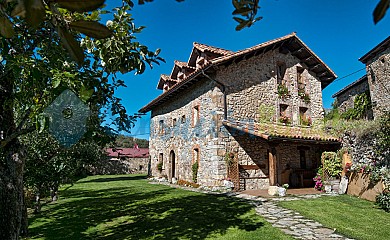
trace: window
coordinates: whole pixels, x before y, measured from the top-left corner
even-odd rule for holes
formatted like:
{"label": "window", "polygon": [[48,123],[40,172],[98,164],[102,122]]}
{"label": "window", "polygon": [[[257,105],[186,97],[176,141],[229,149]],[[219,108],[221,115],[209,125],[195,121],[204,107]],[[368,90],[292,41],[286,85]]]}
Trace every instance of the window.
{"label": "window", "polygon": [[177,75],[177,79],[179,80],[183,80],[185,75],[184,74],[181,70]]}
{"label": "window", "polygon": [[298,88],[300,88],[300,85],[304,90],[305,84],[305,79],[303,74],[304,70],[304,68],[298,67],[297,68],[297,78]]}
{"label": "window", "polygon": [[200,119],[199,109],[199,105],[195,106],[193,108],[193,127],[195,127],[198,123]]}
{"label": "window", "polygon": [[164,168],[164,164],[163,153],[159,153],[159,156],[157,161],[158,161],[157,169],[158,167],[160,171],[161,170]]}
{"label": "window", "polygon": [[280,116],[287,116],[287,113],[288,105],[284,104],[280,104]]}
{"label": "window", "polygon": [[178,119],[174,118],[172,120],[172,127],[175,127],[177,122],[177,120]]}
{"label": "window", "polygon": [[181,122],[182,124],[186,122],[186,117],[187,116],[183,115],[181,117]]}
{"label": "window", "polygon": [[163,133],[164,131],[164,120],[160,120],[159,123],[159,133]]}
{"label": "window", "polygon": [[306,92],[306,83],[305,79],[303,75],[304,69],[300,67],[297,67],[297,78],[298,94],[301,99],[305,98]]}
{"label": "window", "polygon": [[200,155],[199,148],[194,148],[193,151],[193,163],[197,163],[196,162],[199,164],[200,159]]}
{"label": "window", "polygon": [[289,124],[291,123],[291,119],[288,113],[288,105],[284,104],[280,104],[279,109],[279,121],[280,123]]}
{"label": "window", "polygon": [[311,123],[311,119],[309,115],[308,114],[308,108],[304,107],[300,107],[299,109],[300,125],[306,126],[310,126],[312,122]]}
{"label": "window", "polygon": [[282,85],[286,84],[285,76],[286,70],[286,64],[283,62],[278,62],[277,65],[277,80],[278,84],[284,84]]}

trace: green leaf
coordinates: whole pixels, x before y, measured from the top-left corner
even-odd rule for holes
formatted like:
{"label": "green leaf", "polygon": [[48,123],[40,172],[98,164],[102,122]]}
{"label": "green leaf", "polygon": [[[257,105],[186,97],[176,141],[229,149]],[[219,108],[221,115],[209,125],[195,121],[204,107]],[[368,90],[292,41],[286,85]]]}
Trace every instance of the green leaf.
{"label": "green leaf", "polygon": [[104,4],[105,0],[54,0],[54,2],[57,2],[60,7],[67,9],[71,11],[80,12],[80,13],[90,11],[96,10]]}
{"label": "green leaf", "polygon": [[53,78],[52,86],[53,84],[53,88],[57,88],[60,84],[61,83],[61,79],[58,77],[54,79]]}
{"label": "green leaf", "polygon": [[77,31],[82,33],[90,37],[96,38],[97,39],[101,39],[109,37],[112,35],[112,32],[105,26],[95,21],[94,21],[78,20],[80,21],[71,22],[69,25],[70,28]]}
{"label": "green leaf", "polygon": [[34,29],[38,27],[40,23],[42,23],[45,18],[45,10],[42,0],[24,0],[24,4],[26,12],[25,15],[26,20],[29,24],[30,26],[34,28]]}
{"label": "green leaf", "polygon": [[238,31],[239,31],[246,27],[249,23],[249,21],[244,21],[242,22],[236,26],[235,30]]}
{"label": "green leaf", "polygon": [[36,124],[36,128],[40,134],[41,133],[45,130],[47,124],[45,123],[47,123],[46,120],[46,116],[42,115],[38,115],[36,121],[37,119]]}
{"label": "green leaf", "polygon": [[233,17],[233,19],[239,23],[243,23],[245,20],[241,18],[237,17]]}
{"label": "green leaf", "polygon": [[390,0],[380,0],[380,1],[377,5],[373,13],[374,23],[377,24],[385,15],[388,8],[389,8]]}
{"label": "green leaf", "polygon": [[235,8],[235,9],[239,9],[241,6],[241,4],[237,1],[239,0],[233,0],[232,3]]}
{"label": "green leaf", "polygon": [[93,88],[88,90],[85,86],[82,86],[79,93],[80,97],[81,100],[85,102],[86,102],[90,99],[94,92]]}
{"label": "green leaf", "polygon": [[62,27],[59,27],[58,30],[59,35],[64,46],[68,51],[71,57],[80,65],[83,63],[84,59],[84,53],[78,42],[74,39],[73,35],[68,32],[67,31],[67,30]]}
{"label": "green leaf", "polygon": [[11,22],[8,18],[4,16],[0,16],[0,34],[5,37],[7,38],[11,38],[14,34],[15,33],[13,28],[13,24]]}

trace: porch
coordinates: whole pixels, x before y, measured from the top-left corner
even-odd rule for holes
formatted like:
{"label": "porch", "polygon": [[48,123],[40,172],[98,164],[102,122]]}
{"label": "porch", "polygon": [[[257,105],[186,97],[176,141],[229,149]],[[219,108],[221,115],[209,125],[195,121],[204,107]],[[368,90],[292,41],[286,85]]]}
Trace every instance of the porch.
{"label": "porch", "polygon": [[[249,124],[248,123],[223,121],[223,123],[229,132],[231,137],[229,150],[234,158],[228,170],[228,174],[235,185],[235,191],[241,191],[255,189],[266,189],[270,186],[282,185],[286,183],[292,188],[307,188],[314,187],[314,179],[317,169],[321,163],[321,152],[337,150],[340,145],[339,140],[331,137],[314,134],[311,129],[303,129],[307,131],[305,133],[300,127],[280,126],[271,126],[265,130],[255,123]],[[284,128],[284,134],[278,133],[279,128]]]}

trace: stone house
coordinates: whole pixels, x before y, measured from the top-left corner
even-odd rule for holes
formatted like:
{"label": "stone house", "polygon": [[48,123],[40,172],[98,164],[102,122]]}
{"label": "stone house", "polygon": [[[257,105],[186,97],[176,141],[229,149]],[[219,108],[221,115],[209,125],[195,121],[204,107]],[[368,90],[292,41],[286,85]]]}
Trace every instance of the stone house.
{"label": "stone house", "polygon": [[384,111],[390,111],[390,86],[389,82],[390,74],[389,64],[390,58],[390,36],[383,41],[359,59],[362,63],[366,65],[366,74],[354,82],[348,85],[333,95],[331,96],[336,99],[337,107],[341,113],[346,111],[349,109],[354,107],[354,100],[356,96],[363,93],[367,93],[372,103],[371,109],[367,112],[366,117],[368,119],[378,118]]}
{"label": "stone house", "polygon": [[374,119],[380,117],[382,113],[390,111],[390,66],[390,36],[380,43],[359,59],[362,63],[366,65],[366,73],[367,75],[370,94]]}
{"label": "stone house", "polygon": [[108,148],[104,151],[106,151],[107,158],[101,162],[97,168],[93,170],[95,174],[149,174],[149,164],[150,160],[148,148],[141,148],[135,147],[133,148]]}
{"label": "stone house", "polygon": [[[306,187],[315,185],[312,179],[320,162],[322,151],[338,149],[340,143],[338,139],[322,134],[313,124],[323,119],[322,90],[336,78],[335,73],[293,33],[243,50],[235,52],[198,43],[194,43],[188,62],[175,61],[171,75],[162,75],[156,87],[164,92],[138,111],[142,113],[151,111],[150,138],[151,172],[153,176],[165,175],[169,180],[173,178],[192,181],[193,174],[192,167],[194,163],[198,163],[197,179],[199,184],[205,186],[221,186],[225,178],[231,178],[236,190],[253,189],[265,189],[272,185],[287,183],[294,187]],[[161,173],[157,168],[158,162],[164,165]]]}
{"label": "stone house", "polygon": [[[360,78],[354,82],[348,85],[331,96],[336,99],[336,106],[341,114],[342,113],[343,113],[347,111],[347,110],[355,107],[355,98],[359,95],[365,93],[370,97],[370,91],[367,74],[365,75]],[[373,114],[372,109],[373,108],[369,109],[365,115],[366,120],[367,119],[373,119]]]}

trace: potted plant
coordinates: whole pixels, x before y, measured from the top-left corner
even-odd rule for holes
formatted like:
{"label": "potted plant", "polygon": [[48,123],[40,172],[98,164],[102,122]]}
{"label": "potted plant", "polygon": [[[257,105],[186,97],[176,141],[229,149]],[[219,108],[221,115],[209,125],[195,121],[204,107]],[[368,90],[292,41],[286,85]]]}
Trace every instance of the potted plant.
{"label": "potted plant", "polygon": [[324,184],[325,182],[325,191],[330,188],[326,186],[332,185],[331,186],[331,191],[336,191],[337,193],[339,186],[341,173],[343,169],[342,167],[342,163],[341,159],[337,153],[335,152],[323,152],[321,157],[323,168],[323,178],[325,179]]}
{"label": "potted plant", "polygon": [[291,121],[290,117],[286,116],[280,116],[279,118],[279,122],[280,122],[287,125],[291,123]]}
{"label": "potted plant", "polygon": [[284,84],[279,84],[277,88],[277,90],[279,97],[284,98],[288,96],[289,96],[289,91],[286,85]]}

